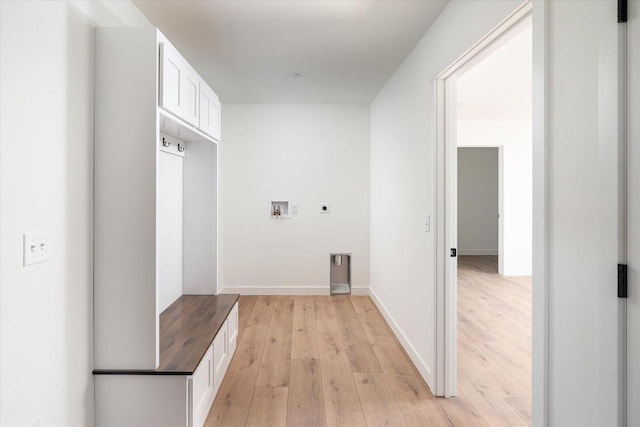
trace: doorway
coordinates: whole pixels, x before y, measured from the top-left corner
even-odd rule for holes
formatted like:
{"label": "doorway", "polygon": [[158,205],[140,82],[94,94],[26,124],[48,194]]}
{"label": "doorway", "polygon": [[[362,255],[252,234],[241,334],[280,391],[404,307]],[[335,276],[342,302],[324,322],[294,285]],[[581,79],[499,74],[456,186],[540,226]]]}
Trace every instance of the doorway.
{"label": "doorway", "polygon": [[[520,320],[515,320],[517,307],[507,308],[516,324],[515,330],[497,332],[501,336],[511,335],[516,337],[518,352],[519,378],[514,388],[519,390],[511,397],[518,401],[508,409],[519,423],[531,423],[532,331],[531,301],[533,196],[532,189],[533,174],[532,155],[532,73],[531,69],[532,43],[531,3],[525,3],[494,30],[436,78],[438,159],[438,217],[443,218],[438,225],[438,300],[441,308],[437,323],[437,351],[436,390],[438,394],[447,397],[459,395],[461,386],[469,388],[469,378],[462,377],[458,382],[458,372],[464,374],[473,371],[469,366],[471,356],[459,357],[468,345],[462,338],[470,338],[477,343],[499,321],[486,317],[478,322],[460,318],[462,336],[458,337],[459,329],[458,308],[470,299],[462,294],[459,302],[458,261],[466,273],[459,276],[462,281],[470,281],[466,271],[486,272],[491,269],[496,278],[492,280],[500,290],[497,294],[486,293],[478,298],[488,306],[500,299],[503,306],[510,302],[509,291],[521,290],[525,296],[516,299],[524,310]],[[497,247],[476,248],[475,256],[486,258],[476,260],[457,257],[472,248],[460,247],[461,238],[458,227],[459,209],[459,181],[458,146],[491,148],[498,153],[499,197],[498,215],[494,218],[498,232]],[[472,69],[503,49],[502,55],[510,49],[509,43],[517,39],[527,45],[529,81],[524,89],[528,96],[528,110],[523,112],[515,104],[522,99],[504,79],[498,87],[486,87],[475,84],[469,95],[462,89],[466,73],[473,74]],[[500,378],[502,368],[510,356],[497,350],[491,368],[484,376],[494,383],[487,388],[507,391],[503,397],[508,397],[511,378]],[[467,95],[493,105],[468,105]],[[519,161],[514,161],[515,145],[526,147]],[[529,118],[524,125],[509,115],[522,113]],[[527,191],[509,189],[506,183],[519,182]],[[525,249],[514,250],[513,241],[525,243]],[[483,115],[492,114],[500,119],[491,123]],[[528,175],[524,183],[517,179],[518,172]],[[489,346],[484,346],[483,354],[476,354],[480,359],[485,358]],[[514,228],[514,218],[524,222]],[[506,408],[509,403],[506,399],[498,403]],[[524,236],[514,237],[514,232],[523,232]],[[524,277],[524,280],[513,280],[510,276]],[[499,340],[489,337],[493,345]],[[515,347],[505,343],[503,349]],[[504,312],[495,314],[489,316],[504,316]],[[506,162],[507,152],[512,161]],[[486,405],[497,404],[495,399]],[[471,326],[471,330],[464,330],[464,326]],[[498,105],[501,97],[504,105]]]}
{"label": "doorway", "polygon": [[[530,18],[521,24],[502,35],[481,59],[473,61],[450,78],[455,86],[455,114],[452,118],[456,130],[454,142],[457,167],[457,185],[451,189],[457,205],[456,244],[458,250],[457,275],[457,321],[458,393],[473,401],[480,412],[487,406],[500,409],[502,421],[512,425],[531,425],[531,395],[532,215],[532,38]],[[493,415],[487,411],[487,419]]]}

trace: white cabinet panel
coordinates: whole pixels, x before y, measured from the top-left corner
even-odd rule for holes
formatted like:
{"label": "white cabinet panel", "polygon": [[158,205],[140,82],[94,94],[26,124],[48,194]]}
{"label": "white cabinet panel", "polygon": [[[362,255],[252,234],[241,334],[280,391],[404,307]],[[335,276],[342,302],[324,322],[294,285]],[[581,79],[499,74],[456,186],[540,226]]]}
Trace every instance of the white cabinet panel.
{"label": "white cabinet panel", "polygon": [[156,250],[157,264],[157,275],[156,280],[158,312],[162,312],[177,299],[182,295],[182,283],[183,271],[182,266],[183,256],[183,158],[163,151],[158,151],[158,167],[157,179],[158,185],[156,197],[156,232],[157,246]]}
{"label": "white cabinet panel", "polygon": [[163,108],[190,124],[197,127],[199,124],[199,100],[200,78],[197,73],[171,44],[165,41],[160,44],[160,64],[159,105]]}
{"label": "white cabinet panel", "polygon": [[181,99],[181,89],[185,65],[183,60],[177,51],[169,43],[160,43],[160,64],[161,62],[160,72],[159,103],[163,108],[180,117],[182,116]]}
{"label": "white cabinet panel", "polygon": [[238,303],[236,302],[229,315],[227,319],[228,327],[227,326],[228,332],[228,344],[227,348],[228,352],[227,363],[227,368],[230,364],[233,356],[235,352],[237,346],[238,328]]}
{"label": "white cabinet panel", "polygon": [[192,419],[193,420],[192,427],[201,427],[205,421],[214,398],[213,357],[213,348],[211,345],[198,366],[192,377],[191,401]]}
{"label": "white cabinet panel", "polygon": [[139,427],[143,426],[164,427],[190,427],[187,420],[188,386],[187,378],[183,376],[165,375],[95,375],[95,427]]}
{"label": "white cabinet panel", "polygon": [[213,342],[214,379],[214,393],[217,393],[225,373],[227,365],[228,351],[228,321],[225,322],[218,332]]}
{"label": "white cabinet panel", "polygon": [[189,66],[185,64],[184,77],[181,81],[181,99],[182,117],[185,121],[194,126],[199,126],[199,75]]}
{"label": "white cabinet panel", "polygon": [[220,104],[217,96],[205,82],[201,80],[200,85],[200,129],[205,133],[217,140],[220,140]]}

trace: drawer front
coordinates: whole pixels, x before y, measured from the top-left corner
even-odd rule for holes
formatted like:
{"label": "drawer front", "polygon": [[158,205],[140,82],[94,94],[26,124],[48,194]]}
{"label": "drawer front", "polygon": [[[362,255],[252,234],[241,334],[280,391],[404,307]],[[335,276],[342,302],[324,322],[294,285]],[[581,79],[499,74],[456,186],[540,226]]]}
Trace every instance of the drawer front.
{"label": "drawer front", "polygon": [[218,332],[213,342],[214,379],[214,393],[217,393],[226,369],[228,354],[228,321],[225,321],[223,325]]}
{"label": "drawer front", "polygon": [[205,421],[214,398],[213,363],[213,348],[210,346],[193,375],[191,380],[191,398],[192,418],[193,422],[192,427],[201,427]]}
{"label": "drawer front", "polygon": [[238,335],[238,303],[236,302],[230,313],[228,317],[229,327],[228,325],[229,330],[229,334],[230,340],[235,340]]}
{"label": "drawer front", "polygon": [[227,366],[229,366],[231,362],[233,356],[236,350],[237,346],[237,333],[236,336],[232,338],[229,339],[228,350]]}

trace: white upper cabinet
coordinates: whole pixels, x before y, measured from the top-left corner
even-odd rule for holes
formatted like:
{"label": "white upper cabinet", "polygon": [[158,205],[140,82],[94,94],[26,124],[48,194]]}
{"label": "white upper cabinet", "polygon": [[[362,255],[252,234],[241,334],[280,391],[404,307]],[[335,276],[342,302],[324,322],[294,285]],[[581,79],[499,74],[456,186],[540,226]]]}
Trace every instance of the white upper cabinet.
{"label": "white upper cabinet", "polygon": [[160,72],[159,105],[165,109],[179,117],[182,117],[182,95],[181,97],[182,82],[185,78],[185,62],[179,54],[171,45],[165,42],[160,44],[160,61],[161,63]]}
{"label": "white upper cabinet", "polygon": [[188,123],[194,126],[198,127],[199,123],[199,117],[200,113],[199,108],[199,91],[200,79],[197,73],[187,64],[185,68],[184,78],[181,81],[181,94],[182,118]]}
{"label": "white upper cabinet", "polygon": [[191,125],[217,140],[220,138],[220,104],[217,96],[201,78],[198,74],[171,44],[167,41],[161,41],[160,46],[160,73],[159,96],[159,106]]}
{"label": "white upper cabinet", "polygon": [[220,138],[220,105],[218,97],[208,85],[204,81],[200,81],[200,129],[205,133],[218,141]]}

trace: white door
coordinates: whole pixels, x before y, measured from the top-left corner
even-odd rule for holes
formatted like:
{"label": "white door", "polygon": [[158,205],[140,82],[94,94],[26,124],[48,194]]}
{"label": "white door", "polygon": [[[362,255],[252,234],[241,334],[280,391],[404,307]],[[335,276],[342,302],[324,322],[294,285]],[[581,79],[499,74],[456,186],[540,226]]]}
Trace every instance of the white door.
{"label": "white door", "polygon": [[627,201],[628,265],[627,339],[627,426],[640,426],[640,358],[640,119],[640,0],[631,0],[629,4],[627,30],[627,53],[628,115],[628,144],[627,161],[628,197]]}

